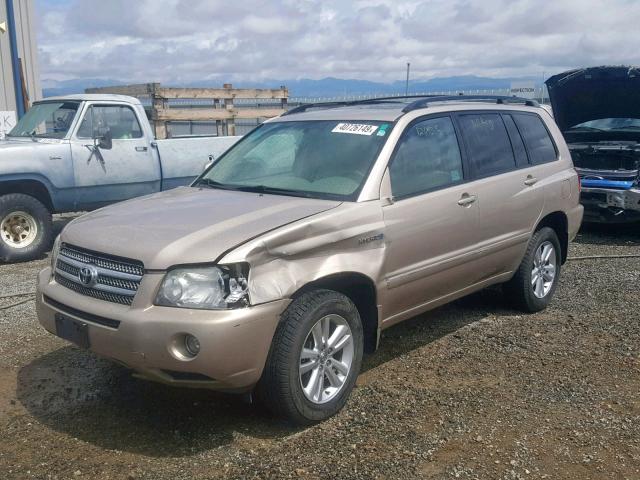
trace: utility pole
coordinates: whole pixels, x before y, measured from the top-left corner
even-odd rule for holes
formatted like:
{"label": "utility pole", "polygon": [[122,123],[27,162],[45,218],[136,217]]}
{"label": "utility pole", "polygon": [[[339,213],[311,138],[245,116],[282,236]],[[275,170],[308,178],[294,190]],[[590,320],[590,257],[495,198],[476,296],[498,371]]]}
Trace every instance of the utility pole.
{"label": "utility pole", "polygon": [[410,64],[408,61],[407,64],[406,77],[405,96],[407,96],[408,95],[409,83],[410,68]]}

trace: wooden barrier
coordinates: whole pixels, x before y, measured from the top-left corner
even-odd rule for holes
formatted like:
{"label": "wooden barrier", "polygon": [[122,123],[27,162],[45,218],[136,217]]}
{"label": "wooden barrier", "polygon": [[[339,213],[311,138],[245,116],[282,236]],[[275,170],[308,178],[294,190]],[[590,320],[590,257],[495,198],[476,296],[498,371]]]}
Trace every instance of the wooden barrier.
{"label": "wooden barrier", "polygon": [[[156,138],[167,138],[169,132],[166,124],[173,121],[216,121],[217,135],[235,135],[235,119],[246,119],[269,118],[280,115],[286,111],[288,96],[288,89],[282,85],[279,89],[234,89],[231,84],[224,84],[223,88],[197,88],[163,87],[158,83],[139,84],[85,89],[86,93],[115,94],[151,98],[151,118],[155,131]],[[182,108],[170,107],[169,101],[174,99],[195,100],[212,100],[214,105],[194,108]],[[257,108],[245,108],[233,102],[238,99],[256,100]],[[259,106],[259,100],[279,100],[279,102],[268,102],[268,106]]]}

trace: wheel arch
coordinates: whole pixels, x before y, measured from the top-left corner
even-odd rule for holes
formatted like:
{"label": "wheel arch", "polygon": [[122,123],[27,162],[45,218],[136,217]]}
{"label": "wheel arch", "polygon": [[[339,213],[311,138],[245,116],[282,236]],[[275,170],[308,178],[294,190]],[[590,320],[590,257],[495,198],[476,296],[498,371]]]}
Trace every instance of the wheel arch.
{"label": "wheel arch", "polygon": [[0,196],[8,194],[22,194],[31,196],[39,201],[51,212],[55,210],[50,189],[45,182],[39,179],[31,178],[24,178],[22,179],[0,179]]}
{"label": "wheel arch", "polygon": [[566,262],[568,254],[569,235],[568,232],[568,219],[566,214],[561,211],[555,211],[544,216],[538,223],[535,229],[536,232],[545,227],[548,227],[554,230],[560,242],[561,250],[561,260],[563,265]]}
{"label": "wheel arch", "polygon": [[353,302],[358,310],[363,325],[364,341],[364,352],[370,353],[376,350],[378,344],[379,326],[379,320],[377,304],[377,290],[374,282],[370,277],[358,272],[341,272],[316,279],[306,284],[295,292],[290,298],[295,299],[312,290],[321,289],[333,290],[346,296]]}

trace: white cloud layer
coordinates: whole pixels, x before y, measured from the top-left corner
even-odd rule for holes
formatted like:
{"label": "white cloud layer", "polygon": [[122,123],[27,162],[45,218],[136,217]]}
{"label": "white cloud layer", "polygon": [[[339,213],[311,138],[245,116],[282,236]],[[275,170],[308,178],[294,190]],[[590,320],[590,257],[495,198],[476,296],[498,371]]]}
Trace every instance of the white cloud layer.
{"label": "white cloud layer", "polygon": [[506,0],[358,0],[350,2],[338,0],[237,0],[233,2],[218,0],[38,0],[40,60],[43,78],[105,78],[136,82],[184,83],[198,80],[253,81],[280,79],[337,77],[389,81],[402,78],[406,63],[411,61],[413,78],[469,74],[507,76],[550,74],[578,66],[609,64],[640,64],[640,28],[640,0],[566,0],[562,1]]}

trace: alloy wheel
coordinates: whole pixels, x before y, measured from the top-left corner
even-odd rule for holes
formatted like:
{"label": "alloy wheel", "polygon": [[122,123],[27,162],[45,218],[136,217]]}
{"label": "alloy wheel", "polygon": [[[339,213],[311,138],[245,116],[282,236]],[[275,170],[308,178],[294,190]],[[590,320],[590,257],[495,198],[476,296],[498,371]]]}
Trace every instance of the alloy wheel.
{"label": "alloy wheel", "polygon": [[299,368],[299,377],[304,395],[310,401],[316,404],[325,403],[336,397],[343,387],[348,377],[354,358],[354,347],[353,336],[349,324],[341,315],[331,314],[323,317],[312,327],[306,338],[300,355]]}
{"label": "alloy wheel", "polygon": [[531,274],[531,283],[534,295],[538,298],[543,298],[548,294],[552,287],[556,277],[556,270],[557,258],[555,248],[551,242],[545,240],[537,249],[534,256],[534,265]]}

